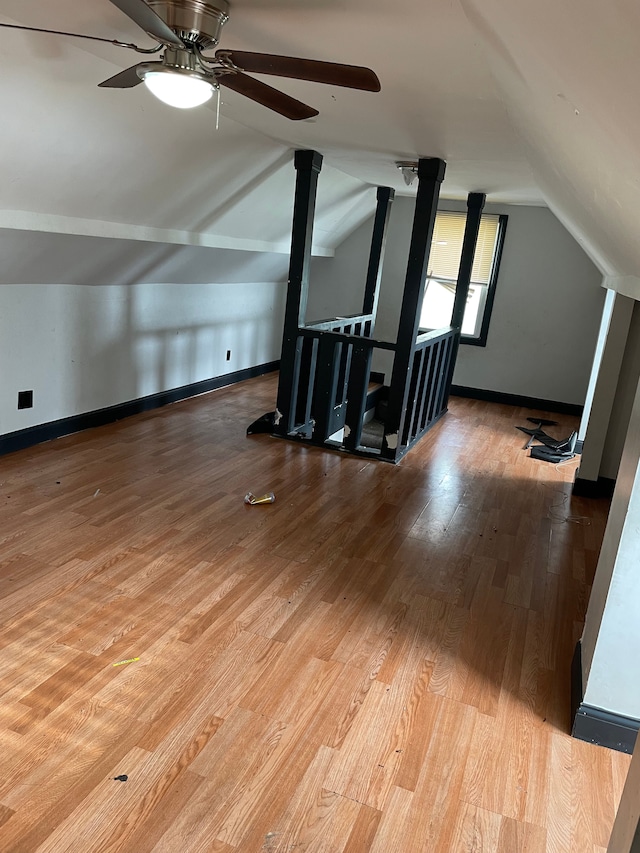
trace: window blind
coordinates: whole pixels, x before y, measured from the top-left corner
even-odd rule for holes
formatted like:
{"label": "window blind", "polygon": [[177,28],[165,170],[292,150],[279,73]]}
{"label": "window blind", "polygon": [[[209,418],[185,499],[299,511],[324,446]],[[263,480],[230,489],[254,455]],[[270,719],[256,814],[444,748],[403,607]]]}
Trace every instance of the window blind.
{"label": "window blind", "polygon": [[[436,216],[428,268],[428,277],[457,281],[467,214],[462,213],[439,211]],[[477,284],[489,284],[499,227],[499,215],[484,214],[481,219],[472,272],[471,281]]]}

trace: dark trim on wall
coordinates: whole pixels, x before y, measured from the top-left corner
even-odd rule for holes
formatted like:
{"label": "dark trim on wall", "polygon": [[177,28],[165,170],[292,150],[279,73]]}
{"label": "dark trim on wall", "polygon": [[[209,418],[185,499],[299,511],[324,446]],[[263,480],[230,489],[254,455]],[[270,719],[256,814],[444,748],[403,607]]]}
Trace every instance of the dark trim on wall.
{"label": "dark trim on wall", "polygon": [[640,721],[609,712],[581,703],[574,719],[572,736],[581,740],[599,745],[629,754],[633,753],[640,725]]}
{"label": "dark trim on wall", "polygon": [[0,456],[83,430],[108,424],[127,417],[154,409],[233,384],[278,370],[280,365],[278,360],[193,383],[101,409],[42,424],[0,436]]}
{"label": "dark trim on wall", "polygon": [[640,721],[596,708],[582,702],[583,695],[581,641],[577,642],[571,668],[571,700],[572,734],[575,738],[629,754],[633,753],[640,725]]}
{"label": "dark trim on wall", "polygon": [[593,498],[612,498],[616,484],[616,480],[611,478],[600,477],[596,480],[583,479],[579,477],[579,467],[576,471],[572,492],[573,495],[582,497]]}
{"label": "dark trim on wall", "polygon": [[573,404],[494,391],[463,386],[452,385],[450,395],[516,406],[543,411],[577,416],[581,416],[583,411],[583,405]]}

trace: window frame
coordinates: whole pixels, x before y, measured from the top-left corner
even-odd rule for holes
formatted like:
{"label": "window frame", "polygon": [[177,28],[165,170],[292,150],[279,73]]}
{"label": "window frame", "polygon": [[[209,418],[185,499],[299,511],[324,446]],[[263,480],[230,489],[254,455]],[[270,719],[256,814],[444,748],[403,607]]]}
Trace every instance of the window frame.
{"label": "window frame", "polygon": [[486,295],[479,335],[477,337],[469,335],[460,335],[460,343],[473,346],[486,347],[487,343],[489,327],[495,296],[495,292],[501,263],[508,220],[508,214],[499,214],[498,230],[495,251],[489,283],[481,286],[486,287]]}
{"label": "window frame", "polygon": [[[487,346],[488,333],[502,257],[508,220],[508,214],[491,214],[487,211],[488,215],[498,216],[498,225],[495,250],[488,284],[470,282],[474,286],[485,288],[486,293],[479,332],[477,336],[465,334],[460,334],[460,344],[483,347]],[[436,211],[442,213],[460,212],[445,209]],[[451,282],[431,276],[434,281],[442,280],[457,285],[456,281]],[[426,291],[429,279],[427,278],[424,285]]]}

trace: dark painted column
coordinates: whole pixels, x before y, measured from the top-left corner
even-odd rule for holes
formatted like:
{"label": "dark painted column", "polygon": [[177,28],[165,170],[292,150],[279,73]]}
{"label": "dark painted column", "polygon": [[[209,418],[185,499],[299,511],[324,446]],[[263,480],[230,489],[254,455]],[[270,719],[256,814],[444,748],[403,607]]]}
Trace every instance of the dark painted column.
{"label": "dark painted column", "polygon": [[389,441],[385,440],[382,452],[386,458],[395,458],[395,449],[402,430],[409,388],[409,379],[424,294],[424,287],[440,188],[445,172],[446,164],[443,160],[435,158],[422,159],[418,163],[418,188],[405,282],[388,403],[388,411],[385,432]]}
{"label": "dark painted column", "polygon": [[294,163],[297,172],[293,219],[291,253],[282,345],[275,431],[285,434],[294,429],[302,342],[298,340],[298,328],[304,325],[307,305],[312,238],[318,176],[322,166],[323,156],[316,151],[299,150],[295,152]]}
{"label": "dark painted column", "polygon": [[369,330],[372,337],[378,302],[382,268],[386,243],[387,229],[391,206],[395,195],[394,189],[387,187],[377,187],[377,202],[367,274],[362,314],[374,314],[374,319]]}
{"label": "dark painted column", "polygon": [[469,193],[467,201],[467,214],[463,244],[451,322],[451,326],[461,329],[468,295],[482,212],[486,201],[486,195],[482,193]]}

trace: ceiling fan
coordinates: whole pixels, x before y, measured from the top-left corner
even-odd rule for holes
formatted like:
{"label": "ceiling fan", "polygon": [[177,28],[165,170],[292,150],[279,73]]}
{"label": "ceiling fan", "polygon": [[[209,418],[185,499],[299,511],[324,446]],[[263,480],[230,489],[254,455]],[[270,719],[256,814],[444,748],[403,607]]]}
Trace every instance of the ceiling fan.
{"label": "ceiling fan", "polygon": [[197,106],[208,101],[214,92],[220,93],[220,86],[226,87],[292,120],[302,120],[318,115],[316,109],[250,76],[245,72],[279,76],[374,92],[380,91],[380,81],[372,70],[364,67],[248,51],[217,50],[211,58],[204,53],[217,45],[222,27],[229,20],[229,4],[223,0],[109,0],[159,43],[156,47],[148,49],[115,40],[9,24],[0,24],[5,27],[64,35],[106,42],[147,54],[163,52],[158,61],[146,61],[133,66],[100,83],[102,88],[131,88],[143,82],[158,97],[166,103],[181,108]]}

